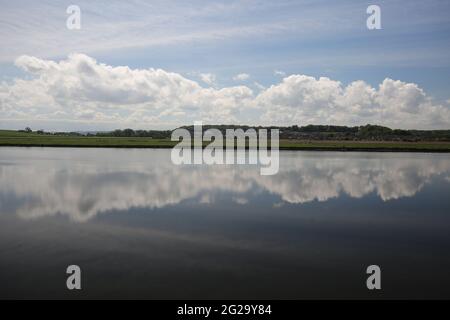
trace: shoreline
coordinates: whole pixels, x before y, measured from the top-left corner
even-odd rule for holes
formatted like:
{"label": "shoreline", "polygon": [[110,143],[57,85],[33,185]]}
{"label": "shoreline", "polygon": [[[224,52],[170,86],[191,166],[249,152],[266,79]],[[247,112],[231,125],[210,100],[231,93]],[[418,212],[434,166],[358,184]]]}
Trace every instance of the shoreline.
{"label": "shoreline", "polygon": [[[180,144],[180,141],[173,141],[169,138],[133,137],[93,136],[85,136],[65,135],[61,134],[55,135],[32,133],[25,133],[17,131],[0,130],[0,151],[2,147],[43,147],[66,148],[116,148],[129,149],[133,148],[138,149],[170,149]],[[450,141],[427,140],[411,141],[371,140],[358,140],[322,139],[293,139],[283,138],[279,140],[279,150],[284,151],[325,151],[348,152],[399,152],[422,153],[450,153]],[[209,145],[211,141],[202,141],[203,148]],[[195,147],[188,144],[184,147]],[[244,149],[249,149],[248,143]],[[235,144],[233,149],[239,149]],[[223,149],[227,149],[224,144]]]}
{"label": "shoreline", "polygon": [[[448,148],[444,148],[404,147],[405,146],[391,147],[384,146],[364,147],[347,145],[339,146],[320,146],[316,145],[306,146],[280,146],[279,151],[324,151],[347,152],[397,152],[420,153],[450,153],[450,146],[445,146]],[[112,149],[110,148],[127,149],[171,149],[176,145],[147,145],[105,144],[58,144],[11,144],[0,143],[0,150],[4,147],[21,147],[25,148],[32,147],[38,148],[41,147],[64,148],[105,148]],[[376,142],[376,144],[383,144],[383,142]],[[248,146],[244,149],[248,150]],[[237,147],[234,148],[236,151]]]}

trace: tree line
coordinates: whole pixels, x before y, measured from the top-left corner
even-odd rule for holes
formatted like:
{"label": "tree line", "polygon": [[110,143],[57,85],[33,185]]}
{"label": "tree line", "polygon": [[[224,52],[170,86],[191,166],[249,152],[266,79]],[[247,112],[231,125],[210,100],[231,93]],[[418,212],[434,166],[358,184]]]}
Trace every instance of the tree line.
{"label": "tree line", "polygon": [[[243,125],[203,125],[202,130],[204,131],[213,128],[220,130],[224,135],[227,129],[243,129],[244,131],[250,128],[259,129],[280,129],[280,139],[317,140],[358,140],[381,141],[450,141],[450,130],[414,130],[392,129],[388,127],[368,124],[363,126],[358,126],[312,125],[300,126],[296,125],[284,127],[273,126],[267,127],[260,126],[254,127]],[[23,130],[18,130],[26,133],[33,133],[51,135],[89,136],[104,137],[143,137],[157,139],[170,139],[172,130],[134,130],[129,128],[125,129],[117,129],[112,131],[98,132],[45,132],[42,130],[33,131],[28,127]],[[193,132],[195,126],[182,126],[187,130]]]}

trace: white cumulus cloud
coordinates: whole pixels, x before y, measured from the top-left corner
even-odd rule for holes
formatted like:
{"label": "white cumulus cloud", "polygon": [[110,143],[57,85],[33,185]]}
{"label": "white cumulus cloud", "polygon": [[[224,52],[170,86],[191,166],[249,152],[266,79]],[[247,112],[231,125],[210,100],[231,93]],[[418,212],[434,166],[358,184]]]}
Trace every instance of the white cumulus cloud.
{"label": "white cumulus cloud", "polygon": [[450,123],[450,111],[448,107],[436,103],[420,88],[415,84],[386,78],[376,89],[363,81],[355,81],[344,87],[341,82],[324,77],[316,78],[304,75],[292,75],[283,79],[281,83],[271,86],[256,97],[256,103],[260,109],[264,111],[261,119],[266,123],[276,124],[295,123],[306,124],[304,123],[349,124],[356,124],[375,123],[398,128],[448,128]]}
{"label": "white cumulus cloud", "polygon": [[216,76],[214,74],[210,73],[202,73],[198,76],[200,76],[200,78],[205,84],[210,85],[215,85],[216,80]]}
{"label": "white cumulus cloud", "polygon": [[282,77],[286,76],[286,73],[284,71],[278,70],[274,70],[274,75],[277,76],[282,76]]}
{"label": "white cumulus cloud", "polygon": [[4,123],[12,120],[25,122],[42,120],[59,122],[63,121],[99,123],[109,123],[111,127],[134,127],[145,128],[159,126],[172,127],[200,120],[206,123],[237,123],[279,125],[331,124],[354,125],[373,123],[399,128],[450,128],[449,105],[437,103],[416,84],[386,78],[377,88],[359,80],[345,86],[340,82],[326,77],[316,78],[304,75],[293,75],[283,78],[281,82],[267,88],[261,87],[257,93],[245,85],[218,88],[214,85],[215,77],[211,74],[201,74],[201,80],[210,86],[206,87],[179,74],[159,69],[132,69],[126,66],[112,66],[101,63],[84,54],[72,54],[62,61],[45,60],[30,56],[21,56],[14,62],[29,75],[24,78],[18,78],[10,83],[0,83],[0,120]]}
{"label": "white cumulus cloud", "polygon": [[250,77],[250,75],[246,73],[242,73],[235,75],[233,78],[234,81],[244,81],[249,79]]}

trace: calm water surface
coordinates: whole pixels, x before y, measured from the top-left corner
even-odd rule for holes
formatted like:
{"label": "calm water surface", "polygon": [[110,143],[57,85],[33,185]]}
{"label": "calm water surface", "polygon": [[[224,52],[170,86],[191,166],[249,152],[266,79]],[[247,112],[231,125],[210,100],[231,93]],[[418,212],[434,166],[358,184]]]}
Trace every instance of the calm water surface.
{"label": "calm water surface", "polygon": [[[175,166],[171,164],[169,150],[47,148],[0,148],[0,298],[273,298],[450,298],[450,154],[305,152],[280,152],[280,172],[274,176],[261,176],[257,166]],[[366,290],[366,266],[378,264],[382,270],[382,291],[374,292]],[[75,292],[66,290],[66,266],[78,264],[82,270],[82,291]]]}

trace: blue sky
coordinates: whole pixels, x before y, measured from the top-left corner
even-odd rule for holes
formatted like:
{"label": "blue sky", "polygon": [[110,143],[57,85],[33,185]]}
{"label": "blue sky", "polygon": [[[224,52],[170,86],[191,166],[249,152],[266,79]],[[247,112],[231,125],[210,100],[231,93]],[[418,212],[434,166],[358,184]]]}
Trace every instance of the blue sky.
{"label": "blue sky", "polygon": [[[293,107],[294,120],[302,124],[311,121],[326,123],[332,121],[348,125],[375,121],[388,125],[401,125],[403,117],[415,112],[433,110],[435,118],[421,121],[418,114],[406,121],[408,127],[449,128],[447,120],[450,94],[450,1],[425,1],[301,1],[30,1],[1,1],[0,24],[0,81],[3,81],[0,96],[3,114],[0,118],[0,126],[13,128],[36,124],[49,129],[86,129],[148,126],[135,121],[136,117],[148,116],[149,121],[161,127],[172,127],[195,118],[206,122],[215,119],[227,122],[266,123],[277,112],[287,112]],[[67,92],[72,86],[57,89],[45,79],[57,79],[75,68],[30,72],[30,60],[17,64],[17,58],[24,55],[45,61],[80,63],[85,60],[67,58],[74,53],[83,54],[86,59],[95,59],[94,68],[106,83],[118,77],[128,83],[119,70],[101,72],[102,64],[112,67],[127,66],[132,70],[163,70],[169,74],[175,73],[205,89],[215,90],[210,104],[223,110],[204,111],[187,117],[187,110],[204,108],[188,99],[169,112],[163,103],[148,95],[148,100],[123,104],[111,101],[117,108],[116,113],[97,101],[104,102],[113,96],[73,101],[73,92],[65,96],[66,102],[53,92]],[[372,102],[366,104],[366,98],[350,99],[356,105],[348,110],[341,105],[350,103],[344,90],[355,81],[362,81],[376,91]],[[395,99],[403,99],[410,109],[390,110],[381,101],[386,101],[385,90],[380,87],[386,79],[402,82],[395,84]],[[381,7],[381,30],[368,30],[366,26],[366,9],[372,3]],[[81,8],[81,30],[66,29],[67,8],[72,3]],[[237,86],[244,86],[253,92],[225,102],[236,106],[222,105],[221,89],[231,89],[235,95]],[[323,92],[324,82],[319,77],[326,77],[339,84],[341,93],[328,90],[326,98],[317,99],[317,92]],[[49,96],[32,98],[16,97],[23,90],[21,80],[26,80],[28,91],[43,90]],[[150,87],[154,84],[154,74],[150,73],[143,76]],[[358,118],[330,113],[358,112]],[[245,81],[232,80],[236,74],[248,74]],[[281,117],[273,120],[277,124],[293,124]],[[280,93],[291,92],[291,96],[280,99]],[[205,99],[211,95],[206,91],[198,94]],[[43,100],[50,101],[51,107],[41,106]],[[299,95],[306,86],[314,90]],[[396,121],[387,121],[395,111]],[[85,74],[71,75],[84,80]],[[212,81],[202,81],[206,73]],[[288,76],[298,77],[284,82]],[[417,86],[415,92],[408,84]],[[308,105],[313,96],[316,102]],[[128,94],[137,87],[129,87]],[[194,86],[189,90],[202,90]],[[32,79],[41,79],[39,84]]]}

